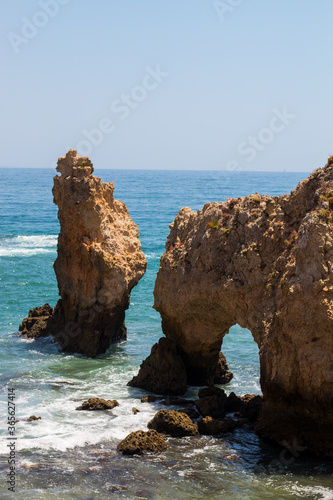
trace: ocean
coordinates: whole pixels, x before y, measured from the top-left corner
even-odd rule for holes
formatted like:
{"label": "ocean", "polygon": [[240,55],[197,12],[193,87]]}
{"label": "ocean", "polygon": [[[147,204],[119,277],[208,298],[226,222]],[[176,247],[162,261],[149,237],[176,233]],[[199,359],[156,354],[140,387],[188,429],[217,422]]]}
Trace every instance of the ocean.
{"label": "ocean", "polygon": [[[48,338],[28,340],[18,335],[18,326],[31,308],[48,303],[53,307],[58,299],[57,284],[53,269],[59,228],[56,206],[52,202],[53,169],[20,169],[0,169],[0,378],[1,384],[0,499],[44,500],[49,499],[101,500],[113,498],[194,499],[312,499],[333,499],[333,463],[309,456],[303,451],[288,451],[279,446],[263,442],[249,429],[241,428],[221,438],[198,436],[179,439],[169,437],[167,450],[161,454],[129,458],[116,453],[117,443],[133,430],[147,430],[147,423],[161,407],[158,403],[148,404],[139,401],[147,392],[126,385],[162,334],[159,314],[152,308],[154,284],[169,228],[180,208],[187,206],[197,211],[206,203],[256,193],[274,195],[289,193],[308,173],[291,173],[183,171],[97,170],[93,173],[106,182],[113,180],[115,185],[115,198],[125,202],[132,218],[138,225],[143,249],[148,262],[147,272],[132,292],[130,306],[126,314],[128,341],[110,347],[106,353],[93,360],[63,352]],[[235,325],[225,337],[222,348],[235,378],[223,388],[228,392],[260,394],[258,349],[250,332]],[[16,478],[15,493],[8,490],[9,457],[7,418],[8,389],[15,389],[16,419]],[[118,400],[119,406],[109,412],[78,412],[74,409],[91,396]],[[185,397],[196,398],[198,387],[191,387]],[[41,420],[30,422],[25,421],[32,415],[40,416]],[[141,411],[135,415],[131,412],[133,406]]]}

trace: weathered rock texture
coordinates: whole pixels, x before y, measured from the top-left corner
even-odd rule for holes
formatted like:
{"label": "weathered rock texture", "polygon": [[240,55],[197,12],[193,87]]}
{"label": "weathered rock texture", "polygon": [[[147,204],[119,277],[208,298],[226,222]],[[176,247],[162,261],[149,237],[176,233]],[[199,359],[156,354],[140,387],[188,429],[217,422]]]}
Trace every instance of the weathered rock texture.
{"label": "weathered rock texture", "polygon": [[250,330],[260,350],[261,384],[264,400],[262,410],[255,428],[261,436],[293,445],[296,441],[314,451],[333,457],[333,163],[332,156],[325,167],[316,171],[289,195],[274,197],[254,195],[206,205],[196,213],[186,207],[181,210],[172,225],[158,274],[154,293],[156,310],[161,314],[163,331],[166,337],[175,343],[185,365],[188,378],[200,376],[203,382],[212,380],[224,336],[235,323]]}
{"label": "weathered rock texture", "polygon": [[118,401],[114,400],[107,400],[100,398],[91,398],[86,401],[83,402],[81,406],[77,407],[76,410],[94,411],[109,410],[114,408],[119,405]]}
{"label": "weathered rock texture", "polygon": [[50,334],[48,327],[49,322],[53,312],[52,307],[48,304],[43,305],[45,306],[37,307],[29,311],[28,317],[23,319],[22,323],[19,327],[19,331],[20,331],[22,335],[26,335],[28,338],[32,338],[44,336]]}
{"label": "weathered rock texture", "polygon": [[[132,378],[127,385],[134,387],[139,387],[158,394],[177,395],[185,394],[189,383],[193,385],[200,385],[203,381],[200,371],[194,371],[189,375],[186,369],[186,365],[175,341],[162,337],[159,342],[153,345],[150,355],[143,361],[140,367],[138,375]],[[218,384],[226,384],[232,379],[233,375],[228,369],[228,366],[224,355],[220,352],[217,362],[215,362],[213,374],[211,378],[212,382]]]}
{"label": "weathered rock texture", "polygon": [[139,387],[161,394],[177,395],[186,393],[187,387],[187,374],[181,357],[178,353],[176,344],[165,338],[161,338],[158,343],[153,346],[150,355],[141,365],[140,370],[138,375],[128,382],[128,386]]}
{"label": "weathered rock texture", "polygon": [[191,419],[187,414],[172,410],[163,409],[156,413],[152,420],[148,424],[148,429],[153,429],[159,432],[165,433],[171,436],[176,437],[193,436],[198,433],[198,427]]}
{"label": "weathered rock texture", "polygon": [[119,443],[117,447],[117,451],[125,455],[142,455],[146,453],[155,453],[160,452],[166,450],[167,446],[165,440],[161,437],[159,433],[154,430],[149,430],[148,432],[140,431],[133,432],[129,434],[126,438]]}
{"label": "weathered rock texture", "polygon": [[55,177],[53,191],[54,201],[58,206],[58,216],[60,223],[60,232],[58,240],[58,255],[54,266],[61,298],[55,308],[42,334],[52,333],[64,350],[79,353],[93,357],[104,352],[112,343],[126,339],[126,329],[124,324],[125,312],[129,304],[130,292],[145,272],[147,263],[141,249],[138,228],[131,219],[124,203],[114,199],[113,195],[114,187],[113,183],[103,183],[100,178],[92,176],[93,167],[88,157],[78,157],[76,150],[70,150],[66,155],[58,160],[57,170],[61,175]]}

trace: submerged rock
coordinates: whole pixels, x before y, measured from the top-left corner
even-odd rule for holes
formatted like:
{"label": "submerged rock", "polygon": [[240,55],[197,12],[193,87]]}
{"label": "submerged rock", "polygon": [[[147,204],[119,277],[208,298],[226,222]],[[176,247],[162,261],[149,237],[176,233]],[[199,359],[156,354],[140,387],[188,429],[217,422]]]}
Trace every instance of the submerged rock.
{"label": "submerged rock", "polygon": [[[58,160],[57,170],[61,175],[55,177],[53,191],[54,201],[58,206],[58,216],[60,224],[60,233],[58,239],[58,255],[54,265],[59,291],[61,297],[49,319],[44,321],[38,320],[29,328],[35,337],[38,331],[52,333],[55,339],[65,351],[80,353],[92,357],[105,352],[111,343],[118,342],[126,339],[125,312],[129,304],[130,292],[144,274],[147,264],[140,245],[138,228],[131,219],[124,203],[114,199],[113,195],[114,187],[113,183],[103,183],[100,178],[92,176],[93,166],[88,157],[78,157],[76,150],[70,150],[66,155]],[[22,331],[27,331],[29,318],[23,321]]]}
{"label": "submerged rock", "polygon": [[37,418],[35,415],[30,416],[27,420],[27,422],[29,422],[41,420],[42,417],[38,416]]}
{"label": "submerged rock", "polygon": [[172,410],[159,410],[153,418],[148,424],[148,428],[157,430],[159,432],[165,433],[171,436],[176,437],[193,436],[198,433],[198,428],[196,424],[189,418],[187,414]]}
{"label": "submerged rock", "polygon": [[133,432],[129,434],[126,438],[119,443],[117,447],[117,451],[125,455],[142,455],[148,452],[153,453],[160,452],[166,450],[167,446],[165,441],[156,430],[149,430],[148,432],[140,431]]}
{"label": "submerged rock", "polygon": [[119,405],[118,401],[114,400],[107,400],[99,398],[91,398],[86,401],[82,403],[83,404],[75,409],[78,410],[94,411],[98,410],[110,410]]}
{"label": "submerged rock", "polygon": [[201,379],[201,383],[213,383],[223,338],[233,324],[250,330],[259,348],[263,405],[254,427],[259,435],[292,446],[294,442],[320,454],[333,457],[333,261],[333,156],[325,167],[317,170],[289,195],[271,197],[257,194],[206,205],[196,213],[189,208],[182,208],[173,223],[161,261],[154,292],[154,307],[161,314],[163,334],[175,343],[185,365],[188,383],[193,379]]}

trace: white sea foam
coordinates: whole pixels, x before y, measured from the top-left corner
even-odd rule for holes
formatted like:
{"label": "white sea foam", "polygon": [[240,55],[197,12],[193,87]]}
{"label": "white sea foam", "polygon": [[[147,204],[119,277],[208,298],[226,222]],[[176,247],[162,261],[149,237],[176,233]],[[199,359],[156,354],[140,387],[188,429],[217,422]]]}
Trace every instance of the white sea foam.
{"label": "white sea foam", "polygon": [[291,487],[291,490],[297,493],[298,494],[303,494],[301,495],[307,494],[311,495],[311,498],[315,498],[319,500],[333,500],[333,491],[331,488],[327,488],[322,486],[300,486],[297,484]]}
{"label": "white sea foam", "polygon": [[17,236],[9,236],[0,238],[0,257],[30,256],[34,255],[54,252],[56,250],[57,242],[57,235],[35,235],[33,236],[19,235]]}

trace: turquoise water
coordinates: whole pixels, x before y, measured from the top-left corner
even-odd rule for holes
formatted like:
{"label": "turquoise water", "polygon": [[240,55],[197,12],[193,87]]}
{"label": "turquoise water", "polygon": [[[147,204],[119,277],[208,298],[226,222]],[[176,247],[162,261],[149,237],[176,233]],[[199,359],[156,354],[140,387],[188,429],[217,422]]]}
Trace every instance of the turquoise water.
{"label": "turquoise water", "polygon": [[[117,443],[131,431],[146,428],[147,423],[159,408],[158,404],[141,404],[140,399],[146,392],[125,386],[161,335],[160,316],[152,309],[154,281],[170,224],[181,207],[188,206],[197,211],[206,203],[253,193],[276,195],[287,193],[306,177],[305,173],[244,173],[240,172],[136,171],[98,170],[94,173],[106,181],[114,180],[115,197],[125,202],[133,219],[139,226],[143,250],[148,262],[147,272],[132,293],[130,307],[126,314],[128,341],[111,347],[106,354],[94,360],[61,352],[50,339],[26,340],[17,335],[18,326],[30,308],[49,302],[53,307],[59,297],[52,265],[56,256],[56,244],[58,231],[57,208],[52,202],[53,170],[0,169],[0,363],[1,402],[4,413],[0,444],[1,498],[42,500],[51,498],[88,500],[109,498],[250,499],[272,498],[277,499],[333,499],[332,464],[300,454],[295,457],[289,454],[287,463],[281,448],[263,443],[250,430],[240,429],[222,439],[204,437],[169,439],[167,451],[157,457],[125,458],[115,453]],[[223,350],[235,377],[225,389],[239,394],[260,393],[258,351],[250,333],[235,325],[224,339]],[[8,492],[4,479],[7,471],[6,424],[7,387],[15,387],[17,398],[17,490],[15,494]],[[75,412],[81,401],[94,396],[118,400],[121,405],[107,414]],[[43,417],[37,422],[29,423],[25,420],[32,414]],[[191,388],[186,396],[195,397],[198,388]],[[132,406],[141,410],[136,416],[131,412]]]}

